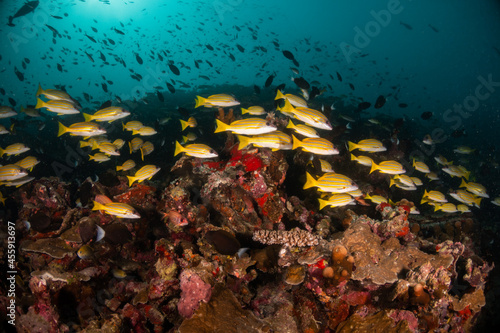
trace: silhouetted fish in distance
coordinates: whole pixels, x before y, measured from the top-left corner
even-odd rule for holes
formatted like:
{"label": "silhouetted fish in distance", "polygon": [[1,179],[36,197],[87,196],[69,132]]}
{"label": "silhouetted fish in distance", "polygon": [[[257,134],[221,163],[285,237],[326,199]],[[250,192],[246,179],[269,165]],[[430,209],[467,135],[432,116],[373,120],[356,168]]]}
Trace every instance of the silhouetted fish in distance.
{"label": "silhouetted fish in distance", "polygon": [[9,16],[9,20],[8,25],[12,27],[14,26],[13,21],[14,19],[19,17],[24,16],[35,10],[39,4],[39,1],[31,1],[26,3],[13,15],[15,16]]}

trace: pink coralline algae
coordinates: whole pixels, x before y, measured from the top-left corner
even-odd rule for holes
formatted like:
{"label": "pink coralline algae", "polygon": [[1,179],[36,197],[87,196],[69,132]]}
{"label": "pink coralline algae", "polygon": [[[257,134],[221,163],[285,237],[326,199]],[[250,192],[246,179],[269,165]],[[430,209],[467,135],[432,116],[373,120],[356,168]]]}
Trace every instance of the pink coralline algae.
{"label": "pink coralline algae", "polygon": [[180,300],[177,306],[179,312],[183,317],[187,318],[191,317],[199,306],[199,303],[202,301],[206,303],[210,300],[212,286],[201,279],[197,274],[193,272],[188,270],[184,270],[180,276],[180,287],[182,291]]}

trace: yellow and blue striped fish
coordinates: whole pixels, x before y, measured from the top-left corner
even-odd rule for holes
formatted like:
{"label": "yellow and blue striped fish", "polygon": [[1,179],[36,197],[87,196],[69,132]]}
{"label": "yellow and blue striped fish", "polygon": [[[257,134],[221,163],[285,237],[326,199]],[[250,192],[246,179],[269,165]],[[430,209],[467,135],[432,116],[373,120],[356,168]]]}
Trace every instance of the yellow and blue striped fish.
{"label": "yellow and blue striped fish", "polygon": [[19,187],[35,179],[35,177],[34,177],[25,176],[14,180],[8,181],[0,181],[0,185],[8,186],[12,186]]}
{"label": "yellow and blue striped fish", "polygon": [[292,135],[293,140],[293,144],[292,149],[302,148],[303,150],[314,154],[325,155],[335,155],[340,153],[334,146],[331,142],[323,138],[306,138],[302,141],[298,140],[295,136]]}
{"label": "yellow and blue striped fish", "polygon": [[355,161],[360,164],[366,166],[371,166],[373,162],[373,161],[370,157],[359,155],[361,156],[356,157],[355,155],[351,154],[351,160],[354,161]]}
{"label": "yellow and blue striped fish", "polygon": [[469,206],[475,205],[478,208],[480,208],[480,203],[482,199],[481,197],[477,197],[474,195],[466,191],[462,190],[457,190],[449,193],[452,197],[461,202]]}
{"label": "yellow and blue striped fish", "polygon": [[99,151],[105,154],[115,156],[119,156],[120,154],[120,153],[117,148],[113,143],[107,142],[103,142],[97,145],[97,149],[99,149]]}
{"label": "yellow and blue striped fish", "polygon": [[264,108],[260,106],[252,106],[248,108],[241,108],[242,115],[243,114],[257,115],[262,115],[266,114],[266,112]]}
{"label": "yellow and blue striped fish", "polygon": [[36,96],[37,97],[41,95],[44,95],[47,99],[52,100],[60,100],[69,102],[73,104],[75,104],[76,103],[74,99],[67,93],[61,90],[51,89],[42,89],[41,85],[39,84]]}
{"label": "yellow and blue striped fish", "polygon": [[274,131],[274,132],[248,137],[241,135],[237,135],[239,142],[238,150],[240,150],[250,145],[261,148],[270,148],[274,151],[279,150],[287,150],[292,149],[292,141],[291,137],[284,133],[280,131]]}
{"label": "yellow and blue striped fish", "polygon": [[195,118],[193,117],[189,117],[187,121],[180,119],[181,126],[183,131],[188,127],[189,127],[193,128],[197,126],[197,122]]}
{"label": "yellow and blue striped fish", "polygon": [[434,212],[440,210],[447,213],[454,213],[458,212],[458,208],[452,203],[445,203],[441,205],[437,204],[434,207]]}
{"label": "yellow and blue striped fish", "polygon": [[449,165],[447,166],[442,168],[442,171],[447,173],[451,176],[462,177],[468,180],[470,175],[470,171],[466,171],[468,170],[466,168],[462,166]]}
{"label": "yellow and blue striped fish", "polygon": [[0,106],[0,119],[16,116],[17,114],[14,109],[13,109],[9,106]]}
{"label": "yellow and blue striped fish", "polygon": [[434,190],[427,192],[427,190],[424,190],[424,194],[422,198],[421,203],[436,202],[441,203],[445,203],[448,201],[445,196],[444,194],[439,191]]}
{"label": "yellow and blue striped fish", "polygon": [[120,166],[117,166],[116,169],[118,171],[127,171],[135,167],[136,165],[135,161],[134,161],[131,159],[130,159],[126,161]]}
{"label": "yellow and blue striped fish", "polygon": [[64,126],[61,122],[59,125],[58,137],[68,132],[73,136],[79,136],[88,137],[100,135],[107,132],[97,124],[90,122],[80,122],[71,125],[68,127]]}
{"label": "yellow and blue striped fish", "polygon": [[130,153],[134,152],[140,149],[144,142],[141,138],[137,137],[135,138],[133,138],[129,143]]}
{"label": "yellow and blue striped fish", "polygon": [[3,150],[0,146],[0,157],[1,157],[5,154],[11,156],[9,155],[14,155],[16,156],[29,150],[31,149],[24,144],[22,143],[15,143],[8,146],[4,149]]}
{"label": "yellow and blue striped fish", "polygon": [[350,195],[346,193],[342,193],[340,194],[334,194],[331,196],[326,200],[318,199],[319,203],[319,209],[321,210],[327,206],[334,207],[339,207],[348,205],[353,204],[355,204],[355,199]]}
{"label": "yellow and blue striped fish", "polygon": [[468,182],[468,184],[463,178],[460,187],[464,187],[468,191],[480,197],[487,198],[489,198],[489,196],[486,192],[486,188],[482,185],[477,183],[472,182]]}
{"label": "yellow and blue striped fish", "polygon": [[284,94],[279,90],[278,90],[276,95],[275,100],[281,99],[285,99],[287,101],[292,105],[296,107],[307,107],[307,102],[301,97],[291,94]]}
{"label": "yellow and blue striped fish", "polygon": [[149,136],[157,134],[157,131],[153,128],[149,126],[144,126],[140,128],[132,130],[132,135],[134,135],[138,134],[142,136]]}
{"label": "yellow and blue striped fish", "polygon": [[206,145],[202,144],[193,144],[187,145],[183,147],[177,140],[176,142],[176,146],[175,150],[174,155],[175,156],[181,153],[184,153],[189,156],[200,158],[213,158],[218,156],[217,152],[213,149]]}
{"label": "yellow and blue striped fish", "polygon": [[390,161],[384,161],[378,164],[378,165],[374,162],[372,162],[370,173],[375,172],[373,171],[378,170],[382,173],[389,174],[402,174],[406,172],[406,171],[400,163],[396,161]]}
{"label": "yellow and blue striped fish", "polygon": [[127,176],[127,177],[129,181],[129,186],[130,186],[136,181],[141,182],[147,179],[151,179],[161,168],[158,167],[154,165],[145,165],[136,172],[134,176]]}
{"label": "yellow and blue striped fish", "polygon": [[110,123],[116,120],[129,116],[130,112],[120,107],[115,106],[111,106],[106,108],[99,110],[92,115],[83,113],[86,123],[87,122],[94,120],[98,122],[102,122],[107,121]]}
{"label": "yellow and blue striped fish", "polygon": [[320,137],[316,130],[306,125],[300,124],[295,125],[290,119],[286,127],[287,128],[289,128],[302,135],[306,137],[313,138],[318,138]]}
{"label": "yellow and blue striped fish", "polygon": [[212,95],[207,98],[202,97],[200,96],[196,96],[195,103],[195,108],[197,108],[201,106],[210,107],[226,107],[235,106],[240,104],[240,102],[236,100],[233,96],[226,94],[215,94],[217,95]]}
{"label": "yellow and blue striped fish", "polygon": [[74,104],[68,101],[64,100],[49,100],[45,102],[38,98],[37,103],[35,107],[37,109],[44,108],[48,109],[46,110],[52,112],[59,114],[57,115],[79,114],[80,112],[75,106]]}
{"label": "yellow and blue striped fish", "polygon": [[414,158],[413,161],[413,167],[417,170],[423,173],[429,173],[430,171],[429,167],[423,162],[419,161],[416,161]]}
{"label": "yellow and blue striped fish", "polygon": [[97,153],[93,155],[89,155],[89,160],[93,160],[100,163],[111,160],[109,159],[111,158],[107,155],[103,153]]}
{"label": "yellow and blue striped fish", "polygon": [[7,164],[9,165],[0,166],[0,181],[10,181],[18,179],[28,175],[28,172],[24,169],[17,165],[13,164]]}
{"label": "yellow and blue striped fish", "polygon": [[306,172],[306,182],[303,187],[303,189],[307,189],[313,187],[317,187],[320,191],[324,192],[333,193],[344,193],[358,189],[358,187],[353,180],[346,176],[341,174],[333,173],[327,173],[322,176],[316,180],[313,176]]}
{"label": "yellow and blue striped fish", "polygon": [[326,116],[322,113],[320,111],[305,107],[295,107],[292,113],[294,117],[314,127],[328,130],[332,130],[332,126],[330,122]]}
{"label": "yellow and blue striped fish", "polygon": [[33,170],[33,167],[39,163],[41,162],[35,157],[33,156],[29,156],[15,163],[15,165],[17,165],[24,169],[31,171]]}
{"label": "yellow and blue striped fish", "polygon": [[130,121],[124,124],[122,123],[123,130],[131,131],[136,130],[138,130],[144,126],[142,123],[142,122],[134,120],[135,121]]}
{"label": "yellow and blue striped fish", "polygon": [[149,141],[145,141],[147,142],[144,142],[140,149],[141,153],[141,158],[144,162],[144,156],[148,155],[154,151],[154,144]]}
{"label": "yellow and blue striped fish", "polygon": [[387,150],[379,140],[373,139],[365,139],[367,140],[362,140],[357,143],[358,144],[348,141],[348,147],[349,151],[356,150],[354,149],[359,149],[360,151],[369,152],[382,152]]}
{"label": "yellow and blue striped fish", "polygon": [[116,216],[122,218],[137,219],[141,217],[133,207],[125,203],[113,202],[105,204],[98,203],[100,202],[93,201],[94,206],[93,206],[92,210],[96,210],[103,211],[110,215]]}
{"label": "yellow and blue striped fish", "polygon": [[260,118],[245,118],[247,119],[237,120],[228,125],[217,119],[216,120],[217,127],[214,133],[217,133],[225,131],[229,131],[233,133],[239,134],[250,135],[255,135],[267,133],[272,132],[277,130],[276,126],[272,125],[270,122]]}
{"label": "yellow and blue striped fish", "polygon": [[331,164],[329,162],[322,159],[319,159],[321,168],[321,171],[327,173],[333,173],[334,171]]}
{"label": "yellow and blue striped fish", "polygon": [[382,203],[388,203],[388,199],[382,196],[378,195],[369,195],[369,194],[365,196],[364,199],[368,199],[369,200],[373,203],[377,205],[378,205]]}

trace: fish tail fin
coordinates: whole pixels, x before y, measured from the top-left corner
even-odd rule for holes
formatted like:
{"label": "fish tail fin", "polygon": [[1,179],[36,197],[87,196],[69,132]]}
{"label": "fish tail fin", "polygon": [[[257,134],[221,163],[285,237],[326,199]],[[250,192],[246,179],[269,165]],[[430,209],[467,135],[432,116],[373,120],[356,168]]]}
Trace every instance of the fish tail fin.
{"label": "fish tail fin", "polygon": [[135,135],[139,133],[139,130],[133,129],[132,131],[132,135]]}
{"label": "fish tail fin", "polygon": [[83,141],[79,141],[80,147],[81,148],[83,148],[89,146],[89,143],[85,141],[81,140]]}
{"label": "fish tail fin", "polygon": [[188,126],[188,122],[181,119],[180,118],[181,128],[182,126],[182,131],[184,131]]}
{"label": "fish tail fin", "polygon": [[315,187],[317,184],[317,180],[313,178],[314,177],[307,172],[306,173],[306,181],[303,187],[303,189],[307,189],[313,187]]}
{"label": "fish tail fin", "polygon": [[86,123],[87,122],[88,122],[92,120],[92,115],[85,113],[83,113],[83,115]]}
{"label": "fish tail fin", "polygon": [[423,197],[427,197],[428,195],[428,193],[426,189],[424,189],[424,192]]}
{"label": "fish tail fin", "polygon": [[301,147],[302,142],[293,135],[292,136],[293,141],[292,150],[299,148],[300,147]]}
{"label": "fish tail fin", "polygon": [[328,205],[328,201],[326,200],[318,199],[319,205],[319,209],[321,210]]}
{"label": "fish tail fin", "polygon": [[282,94],[281,90],[277,90],[277,94],[276,95],[275,100],[282,99],[286,98],[285,97],[283,93]]}
{"label": "fish tail fin", "polygon": [[425,198],[422,198],[420,203],[423,204],[428,202],[430,201]]}
{"label": "fish tail fin", "polygon": [[351,153],[350,155],[351,157],[351,161],[356,161],[357,159],[357,157]]}
{"label": "fish tail fin", "polygon": [[174,156],[179,155],[177,154],[181,153],[185,150],[183,146],[177,141],[176,140],[176,145],[175,149]]}
{"label": "fish tail fin", "polygon": [[65,126],[60,122],[59,123],[59,127],[58,134],[57,136],[59,137],[68,131],[68,128]]}
{"label": "fish tail fin", "polygon": [[144,161],[144,152],[142,147],[140,148],[141,156],[142,161]]}
{"label": "fish tail fin", "polygon": [[95,210],[105,210],[105,206],[102,204],[96,201],[93,201],[93,206],[92,210],[94,211]]}
{"label": "fish tail fin", "polygon": [[482,199],[481,197],[476,197],[473,201],[475,205],[479,208],[480,207],[480,203]]}
{"label": "fish tail fin", "polygon": [[390,181],[390,186],[391,188],[394,184],[395,186],[395,182],[394,178],[391,178]]}
{"label": "fish tail fin", "polygon": [[45,102],[43,101],[39,98],[37,98],[37,102],[35,108],[38,109],[45,107]]}
{"label": "fish tail fin", "polygon": [[123,166],[116,166],[116,171],[119,171],[123,169]]}
{"label": "fish tail fin", "polygon": [[38,87],[36,94],[37,97],[42,94],[44,93],[44,91],[41,86],[41,84],[39,84]]}
{"label": "fish tail fin", "polygon": [[248,113],[249,112],[248,109],[242,108],[241,109],[241,113],[244,114]]}
{"label": "fish tail fin", "polygon": [[182,136],[183,142],[184,144],[188,142],[188,137],[186,136]]}
{"label": "fish tail fin", "polygon": [[89,155],[89,161],[93,160],[96,158],[92,155]]}
{"label": "fish tail fin", "polygon": [[133,152],[132,146],[131,142],[127,143],[129,144],[130,154]]}
{"label": "fish tail fin", "polygon": [[290,118],[289,121],[286,127],[287,128],[294,129],[296,127],[291,120]]}
{"label": "fish tail fin", "polygon": [[414,159],[413,157],[412,165],[414,168],[416,164],[415,159],[415,157]]}
{"label": "fish tail fin", "polygon": [[239,142],[238,150],[241,150],[248,146],[250,144],[249,139],[250,141],[250,138],[242,135],[237,135]]}
{"label": "fish tail fin", "polygon": [[4,155],[5,151],[0,147],[0,157],[2,157]]}
{"label": "fish tail fin", "polygon": [[205,104],[206,100],[206,99],[200,96],[196,96],[195,101],[196,105],[195,103],[195,108],[197,108]]}
{"label": "fish tail fin", "polygon": [[434,212],[438,211],[438,210],[442,209],[441,205],[435,205],[434,208]]}
{"label": "fish tail fin", "polygon": [[348,141],[348,150],[351,151],[357,148],[357,145],[354,143],[350,141]]}
{"label": "fish tail fin", "polygon": [[459,187],[466,187],[467,185],[467,184],[463,178],[461,179],[461,183]]}
{"label": "fish tail fin", "polygon": [[215,133],[226,131],[228,131],[227,130],[229,126],[218,119],[216,119],[216,122],[217,126],[214,132]]}
{"label": "fish tail fin", "polygon": [[126,130],[126,127],[124,123],[122,121],[122,126],[123,130]]}
{"label": "fish tail fin", "polygon": [[133,183],[135,182],[136,178],[131,176],[127,176],[129,183],[129,187],[132,186]]}
{"label": "fish tail fin", "polygon": [[374,162],[372,162],[370,172],[370,174],[376,170],[378,169],[378,165]]}

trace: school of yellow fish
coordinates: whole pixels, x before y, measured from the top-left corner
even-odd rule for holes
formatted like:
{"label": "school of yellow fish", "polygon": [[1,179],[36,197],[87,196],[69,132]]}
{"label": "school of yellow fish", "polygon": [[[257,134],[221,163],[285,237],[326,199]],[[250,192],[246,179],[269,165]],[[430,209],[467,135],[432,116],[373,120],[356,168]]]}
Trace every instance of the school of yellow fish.
{"label": "school of yellow fish", "polygon": [[[345,175],[335,173],[326,156],[340,154],[333,143],[321,137],[317,130],[330,131],[333,127],[323,112],[308,107],[307,100],[292,94],[284,94],[278,90],[275,99],[282,102],[276,109],[289,120],[286,128],[278,129],[262,106],[241,107],[241,114],[250,117],[239,119],[227,124],[217,119],[214,133],[229,132],[236,134],[239,142],[238,149],[249,147],[268,148],[273,151],[301,149],[306,152],[323,157],[319,159],[323,173],[318,179],[307,172],[304,189],[315,188],[320,192],[319,209],[356,204],[358,198],[370,200],[374,204],[391,202],[390,198],[370,193],[363,193],[352,179]],[[24,112],[36,112],[42,108],[59,116],[71,114],[82,114],[84,121],[66,125],[59,121],[58,137],[67,134],[82,137],[79,147],[91,147],[91,151],[98,150],[92,155],[88,159],[100,163],[111,160],[112,156],[119,156],[125,141],[119,138],[113,141],[106,138],[106,130],[98,123],[103,122],[111,123],[129,116],[130,112],[121,107],[111,106],[98,110],[94,114],[81,113],[79,104],[66,92],[54,89],[43,89],[40,85],[36,94],[37,103],[34,109],[20,109]],[[470,207],[480,207],[482,198],[489,198],[485,186],[468,180],[471,174],[464,166],[457,165],[440,155],[434,158],[443,172],[453,177],[461,178],[460,188],[449,192],[448,196],[459,203],[448,202],[446,195],[438,191],[425,189],[420,204],[434,205],[434,210],[447,213],[470,212]],[[346,144],[352,161],[367,167],[367,173],[379,172],[387,175],[390,188],[394,186],[406,191],[413,191],[424,184],[420,178],[408,176],[402,164],[393,160],[381,160],[377,153],[387,151],[382,142],[374,138],[367,138],[356,143],[349,140]],[[34,179],[27,174],[40,162],[35,156],[29,156],[17,161],[0,166],[0,185],[18,187]],[[157,134],[154,128],[135,120],[122,123],[122,129],[138,136],[128,142],[130,153],[140,152],[142,161],[155,150],[154,144],[141,138]],[[188,133],[175,143],[174,156],[182,153],[197,158],[218,158],[217,152],[205,144],[193,143],[197,138],[196,134]],[[120,218],[140,218],[132,206],[102,199],[94,202],[94,209]],[[240,102],[229,94],[217,94],[206,97],[196,96],[195,107],[220,108],[239,106]],[[129,185],[151,179],[161,168],[150,164],[141,167],[132,175],[128,175]],[[0,158],[17,156],[31,150],[23,143],[14,143],[0,149]],[[431,181],[439,179],[436,172],[431,171],[428,165],[421,161],[413,160],[413,168]],[[193,116],[188,119],[180,119],[181,133],[188,128],[196,128],[197,122]],[[133,158],[116,167],[116,171],[127,172],[137,167]],[[17,112],[10,107],[0,106],[0,119],[16,116]],[[458,154],[471,154],[475,150],[461,145],[453,151]],[[11,133],[4,126],[0,126],[0,136]],[[500,196],[490,201],[500,207]],[[428,136],[422,141],[426,144],[432,144],[432,139]],[[345,120],[354,121],[350,117],[338,114]],[[381,124],[375,119],[370,119],[371,124]],[[0,193],[0,202],[4,203],[5,197]],[[419,214],[415,206],[410,213]],[[295,134],[287,135],[285,129]],[[369,153],[371,157],[359,153]],[[257,116],[266,116],[263,120]]]}

